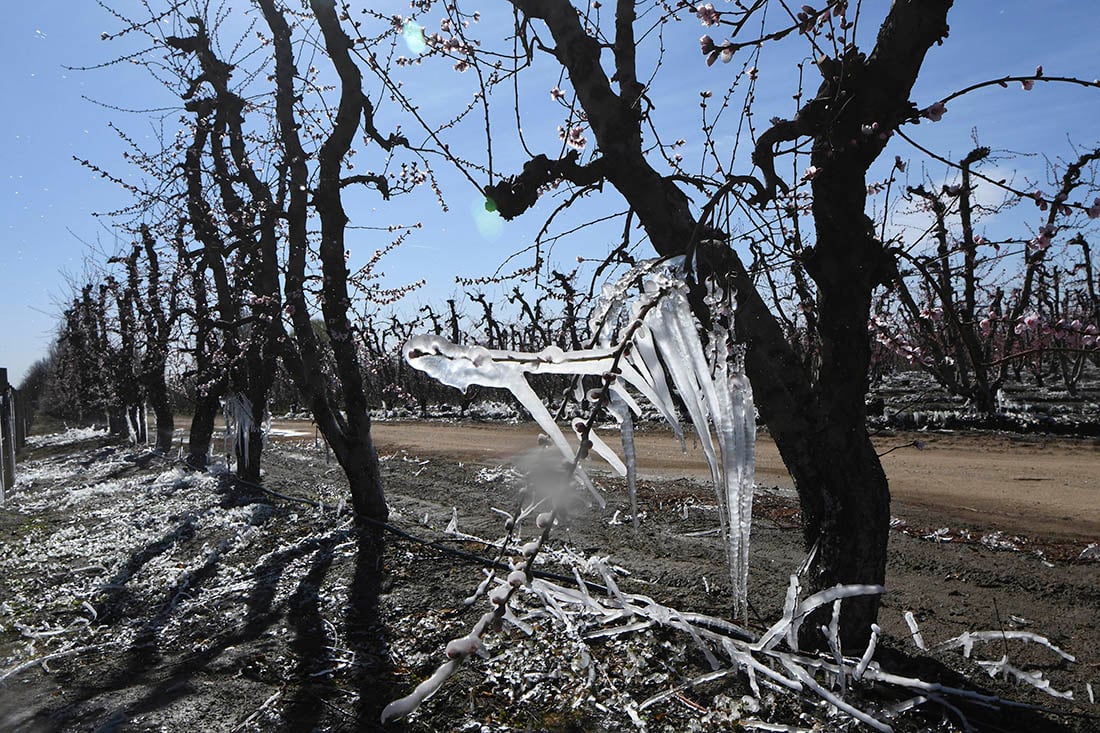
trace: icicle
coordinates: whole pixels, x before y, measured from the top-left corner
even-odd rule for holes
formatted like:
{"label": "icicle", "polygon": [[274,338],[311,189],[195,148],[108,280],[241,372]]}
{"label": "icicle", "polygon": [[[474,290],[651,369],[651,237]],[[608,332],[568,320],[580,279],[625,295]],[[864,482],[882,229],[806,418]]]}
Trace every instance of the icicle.
{"label": "icicle", "polygon": [[628,291],[639,284],[645,275],[661,265],[670,266],[683,261],[682,256],[666,260],[654,259],[642,261],[633,267],[615,282],[606,284],[602,287],[601,292],[589,321],[590,330],[597,342],[605,345],[609,343],[620,315],[625,309]]}
{"label": "icicle", "polygon": [[[507,389],[522,405],[569,462],[575,453],[551,414],[528,383],[525,374],[535,373],[602,375],[613,366],[613,352],[607,349],[583,350],[567,353],[555,347],[534,354],[486,349],[482,347],[457,345],[435,335],[422,335],[411,338],[404,346],[404,357],[411,366],[427,373],[441,383],[458,388],[464,392],[472,385]],[[602,509],[606,502],[579,466],[576,475]]]}
{"label": "icicle", "polygon": [[[715,328],[709,335],[712,358],[708,364],[682,280],[668,270],[655,272],[646,284],[647,291],[664,290],[660,304],[646,314],[645,321],[659,350],[660,362],[647,349],[649,342],[644,338],[636,339],[637,350],[651,372],[665,365],[687,409],[709,465],[719,507],[721,531],[726,544],[731,582],[738,614],[747,615],[748,556],[754,474],[755,415],[752,406],[751,390],[737,360],[731,374],[731,350],[729,330]],[[714,441],[709,431],[712,424],[715,430]],[[714,448],[715,439],[718,444],[719,457]]]}
{"label": "icicle", "polygon": [[228,467],[231,456],[229,450],[229,438],[233,436],[233,446],[238,452],[238,461],[244,460],[247,467],[249,434],[252,430],[252,404],[247,397],[239,392],[235,392],[222,401],[222,410],[225,415],[225,444],[226,466]]}
{"label": "icicle", "polygon": [[[621,476],[626,476],[628,472],[628,468],[619,457],[596,432],[594,428],[588,431],[588,439],[592,444],[592,449],[602,458],[606,461],[613,470]],[[574,424],[574,432],[579,439],[581,436],[582,425]]]}
{"label": "icicle", "polygon": [[[684,343],[680,331],[674,325],[677,315],[676,309],[671,303],[678,293],[673,291],[666,294],[660,305],[647,313],[645,321],[653,335],[655,344],[661,348],[660,354],[676,388],[688,412],[701,443],[713,480],[717,484],[719,477],[718,463],[708,425],[708,416],[700,395],[700,389],[688,345]],[[647,357],[647,363],[653,371],[653,366]],[[641,348],[642,340],[636,342]]]}
{"label": "icicle", "polygon": [[633,418],[630,407],[622,398],[620,393],[626,393],[612,388],[609,410],[620,423],[620,431],[626,468],[626,476],[633,526],[635,530],[639,529],[636,480],[637,466],[634,438]]}

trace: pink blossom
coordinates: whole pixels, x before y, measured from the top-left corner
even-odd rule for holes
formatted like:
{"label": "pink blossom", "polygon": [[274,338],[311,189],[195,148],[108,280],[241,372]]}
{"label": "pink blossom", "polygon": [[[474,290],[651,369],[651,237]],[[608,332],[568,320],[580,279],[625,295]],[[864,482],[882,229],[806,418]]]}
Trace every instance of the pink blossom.
{"label": "pink blossom", "polygon": [[802,177],[801,181],[811,181],[817,176],[820,171],[818,167],[811,165],[805,171]]}
{"label": "pink blossom", "polygon": [[1090,219],[1100,218],[1100,197],[1094,199],[1093,205],[1087,209],[1087,214]]}
{"label": "pink blossom", "polygon": [[902,160],[899,154],[895,159],[894,165],[896,169],[903,173],[906,171],[907,164]]}
{"label": "pink blossom", "polygon": [[720,13],[714,9],[713,4],[709,3],[701,6],[696,9],[696,15],[704,26],[713,26],[719,24],[720,20]]}
{"label": "pink blossom", "polygon": [[1030,79],[1025,79],[1021,81],[1021,85],[1024,91],[1029,91],[1033,89],[1034,85],[1034,80]]}
{"label": "pink blossom", "polygon": [[565,94],[559,87],[555,86],[550,91],[551,98],[557,101],[564,100]]}
{"label": "pink blossom", "polygon": [[1043,320],[1037,313],[1031,313],[1021,318],[1020,318],[1014,330],[1016,334],[1021,335],[1027,332],[1035,332]]}
{"label": "pink blossom", "polygon": [[568,146],[578,150],[582,149],[587,145],[587,140],[584,136],[584,128],[580,126],[572,126],[567,132],[564,127],[559,126],[559,138],[565,141]]}
{"label": "pink blossom", "polygon": [[942,102],[936,102],[921,112],[921,115],[934,122],[940,121],[947,110],[945,104]]}
{"label": "pink blossom", "polygon": [[708,54],[715,49],[715,44],[712,38],[708,35],[703,35],[700,39],[700,46],[702,54]]}
{"label": "pink blossom", "polygon": [[1034,200],[1036,205],[1043,211],[1047,210],[1048,204],[1042,193],[1037,190],[1028,195]]}

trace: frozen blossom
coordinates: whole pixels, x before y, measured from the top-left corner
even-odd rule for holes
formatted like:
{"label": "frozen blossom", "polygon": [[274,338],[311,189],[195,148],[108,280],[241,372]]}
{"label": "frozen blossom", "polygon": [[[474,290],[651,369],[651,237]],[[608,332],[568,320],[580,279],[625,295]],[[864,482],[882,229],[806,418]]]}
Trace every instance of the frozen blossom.
{"label": "frozen blossom", "polygon": [[946,105],[942,102],[936,102],[925,109],[921,111],[921,115],[934,122],[937,122],[941,120],[943,116],[947,111]]}
{"label": "frozen blossom", "polygon": [[718,25],[720,21],[720,12],[716,11],[712,3],[708,3],[700,6],[696,9],[696,16],[704,26],[711,26]]}

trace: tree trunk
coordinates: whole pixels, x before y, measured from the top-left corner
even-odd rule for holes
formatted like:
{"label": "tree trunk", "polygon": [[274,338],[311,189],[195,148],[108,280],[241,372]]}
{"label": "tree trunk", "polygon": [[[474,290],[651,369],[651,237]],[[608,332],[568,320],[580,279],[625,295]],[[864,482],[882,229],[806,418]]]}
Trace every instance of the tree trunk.
{"label": "tree trunk", "polygon": [[156,437],[154,449],[158,452],[167,455],[171,450],[174,438],[175,425],[174,420],[174,414],[166,398],[155,398],[151,395],[152,408],[156,419]]}
{"label": "tree trunk", "polygon": [[108,426],[108,431],[110,435],[114,436],[129,437],[129,429],[127,417],[127,411],[125,407],[112,406],[108,410],[107,414]]}
{"label": "tree trunk", "polygon": [[215,420],[220,410],[219,395],[215,392],[197,396],[194,414],[192,418],[189,434],[187,464],[195,468],[206,468],[209,459]]}
{"label": "tree trunk", "polygon": [[333,447],[334,455],[344,471],[348,479],[353,508],[357,516],[376,518],[384,521],[388,514],[376,450],[368,432],[365,438],[347,438],[330,443]]}
{"label": "tree trunk", "polygon": [[340,27],[334,1],[313,0],[310,5],[321,29],[327,50],[340,77],[340,102],[331,134],[325,140],[318,155],[319,175],[312,201],[320,216],[322,232],[319,248],[323,274],[322,308],[327,333],[331,341],[343,397],[343,414],[330,401],[322,366],[322,351],[312,324],[305,295],[308,236],[309,175],[294,108],[296,72],[289,25],[271,0],[258,0],[273,35],[276,64],[276,114],[289,172],[287,207],[288,249],[285,271],[285,300],[294,328],[295,344],[284,344],[284,362],[314,414],[315,421],[347,476],[356,517],[383,521],[389,516],[370,430],[370,418],[357,356],[355,334],[348,320],[349,296],[343,232],[347,219],[340,199],[340,172],[342,161],[358,131],[361,118],[370,126],[367,133],[386,148],[393,146],[379,139],[373,127],[373,107],[361,90],[361,77],[349,54],[351,43]]}

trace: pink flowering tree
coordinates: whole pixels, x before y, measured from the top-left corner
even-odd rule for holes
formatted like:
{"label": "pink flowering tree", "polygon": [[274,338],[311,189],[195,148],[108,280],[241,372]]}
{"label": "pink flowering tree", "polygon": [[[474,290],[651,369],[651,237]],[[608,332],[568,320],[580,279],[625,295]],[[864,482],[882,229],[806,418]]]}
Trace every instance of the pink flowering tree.
{"label": "pink flowering tree", "polygon": [[[1100,151],[1084,152],[1053,176],[1057,186],[1050,192],[1016,190],[1004,181],[991,181],[980,172],[980,163],[991,154],[988,147],[978,147],[957,163],[958,181],[933,189],[922,184],[906,188],[913,205],[932,219],[926,234],[913,243],[895,242],[900,271],[890,292],[896,301],[871,317],[870,332],[878,344],[931,374],[949,393],[967,398],[978,412],[991,415],[997,408],[996,394],[1013,374],[1026,367],[1041,386],[1045,375],[1056,372],[1067,389],[1073,394],[1086,362],[1095,354],[1096,313],[1090,249],[1083,232],[1097,213],[1080,196],[1088,189]],[[1039,214],[1033,231],[1024,236],[991,240],[979,233],[987,220],[995,223],[1009,205],[1019,201]],[[976,194],[979,186],[1003,188],[1004,202],[995,206],[981,205]]]}

